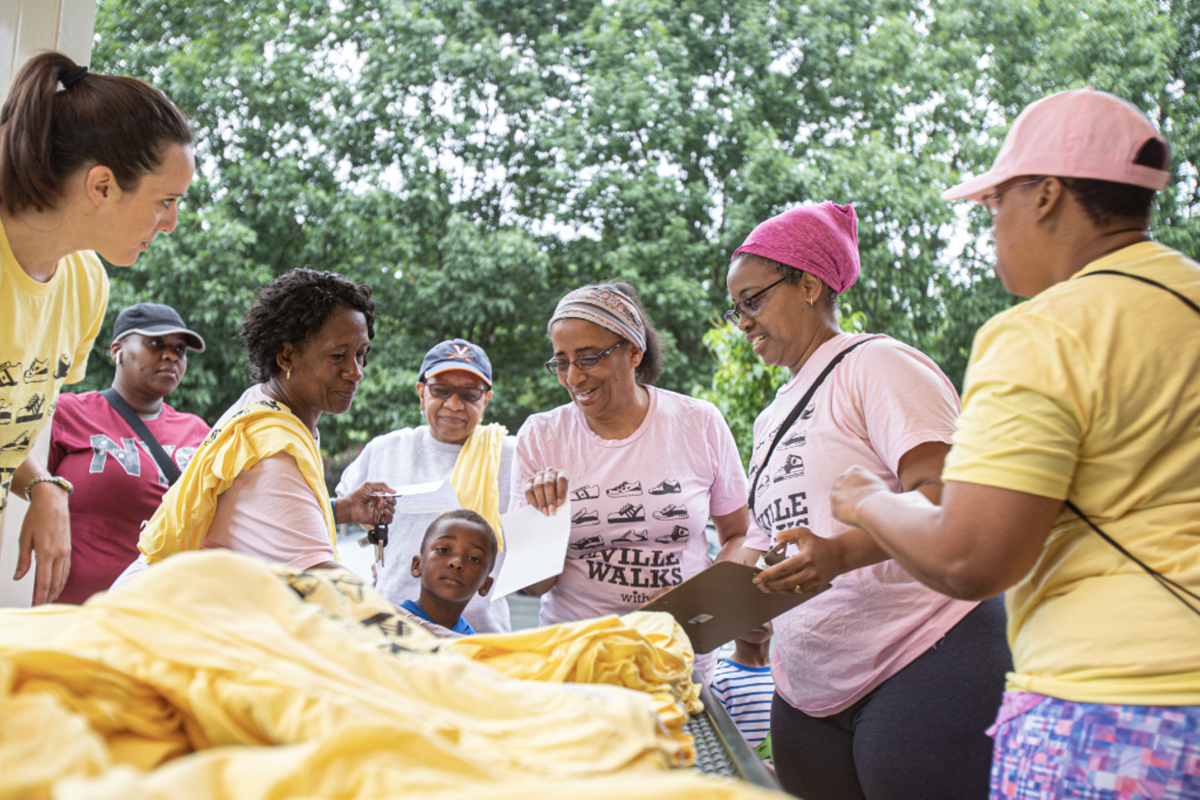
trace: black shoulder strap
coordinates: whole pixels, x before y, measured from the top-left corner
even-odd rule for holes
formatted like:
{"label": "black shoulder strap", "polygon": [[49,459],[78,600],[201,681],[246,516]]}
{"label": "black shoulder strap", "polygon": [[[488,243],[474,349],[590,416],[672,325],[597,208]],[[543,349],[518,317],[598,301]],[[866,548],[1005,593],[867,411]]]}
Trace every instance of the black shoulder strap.
{"label": "black shoulder strap", "polygon": [[748,500],[748,504],[751,514],[755,514],[755,502],[756,490],[761,474],[766,468],[774,451],[784,435],[796,421],[807,406],[818,388],[841,360],[853,350],[873,339],[869,338],[857,342],[838,353],[818,376],[798,403],[780,426],[764,457],[756,470],[751,483]]}
{"label": "black shoulder strap", "polygon": [[1114,270],[1098,270],[1088,273],[1081,277],[1090,277],[1096,275],[1115,275],[1130,278],[1154,286],[1172,294],[1198,314],[1200,314],[1200,306],[1181,293],[1157,281],[1141,276]]}
{"label": "black shoulder strap", "polygon": [[99,392],[122,417],[147,446],[151,454],[166,478],[169,484],[173,485],[181,475],[181,471],[143,422],[123,398],[112,387]]}
{"label": "black shoulder strap", "polygon": [[[1106,542],[1145,571],[1193,613],[1200,615],[1200,609],[1188,601],[1184,596],[1185,594],[1200,602],[1200,597],[1186,588],[1148,566],[1107,534],[1094,523],[1069,499],[1063,503]],[[1097,270],[1081,277],[1105,274],[1126,277],[1157,287],[1173,295],[1198,314],[1200,314],[1200,306],[1179,292],[1163,284],[1146,277],[1113,270]]]}

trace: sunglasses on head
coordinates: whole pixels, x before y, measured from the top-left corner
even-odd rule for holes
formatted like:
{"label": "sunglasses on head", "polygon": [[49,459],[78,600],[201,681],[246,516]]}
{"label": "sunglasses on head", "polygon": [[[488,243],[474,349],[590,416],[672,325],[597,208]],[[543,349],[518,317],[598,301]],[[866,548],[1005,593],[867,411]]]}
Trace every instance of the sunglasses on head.
{"label": "sunglasses on head", "polygon": [[441,400],[447,399],[453,394],[458,394],[459,398],[466,402],[475,402],[481,399],[487,391],[483,389],[457,387],[435,384],[426,384],[426,391],[430,393],[434,398]]}

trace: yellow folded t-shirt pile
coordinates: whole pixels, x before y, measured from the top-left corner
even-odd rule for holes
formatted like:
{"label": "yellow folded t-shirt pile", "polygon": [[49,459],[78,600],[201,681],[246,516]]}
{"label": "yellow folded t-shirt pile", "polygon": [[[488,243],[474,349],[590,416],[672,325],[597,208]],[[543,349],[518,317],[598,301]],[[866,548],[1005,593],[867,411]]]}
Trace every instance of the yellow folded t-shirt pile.
{"label": "yellow folded t-shirt pile", "polygon": [[[636,656],[637,672],[603,666],[604,636],[589,624],[577,624],[579,645],[571,645],[565,632],[529,643],[550,648],[521,655],[512,634],[440,641],[396,618],[390,605],[356,578],[343,571],[295,573],[222,550],[172,557],[116,590],[79,606],[0,612],[0,797],[111,798],[381,798],[413,793],[440,798],[628,797],[748,798],[769,796],[753,787],[666,770],[688,759],[687,739],[653,711],[680,688],[672,675],[657,675],[651,664],[661,663],[666,673],[691,655]],[[621,643],[610,655],[635,651],[637,639],[666,636],[658,619],[621,621],[601,620]],[[602,675],[659,691],[656,697],[611,685],[580,685],[508,678],[489,666],[534,677]]]}

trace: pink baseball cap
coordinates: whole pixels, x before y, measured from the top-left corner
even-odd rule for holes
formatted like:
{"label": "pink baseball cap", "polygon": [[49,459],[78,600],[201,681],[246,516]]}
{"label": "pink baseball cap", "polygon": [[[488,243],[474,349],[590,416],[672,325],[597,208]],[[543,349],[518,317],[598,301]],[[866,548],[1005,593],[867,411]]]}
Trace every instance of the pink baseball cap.
{"label": "pink baseball cap", "polygon": [[1082,89],[1060,92],[1041,99],[1026,107],[1012,125],[990,170],[942,193],[942,200],[969,198],[977,202],[993,187],[1013,177],[1027,175],[1095,179],[1127,184],[1162,191],[1171,176],[1168,171],[1133,163],[1138,153],[1149,140],[1156,139],[1166,148],[1166,142],[1155,127],[1143,113],[1127,101],[1089,86]]}

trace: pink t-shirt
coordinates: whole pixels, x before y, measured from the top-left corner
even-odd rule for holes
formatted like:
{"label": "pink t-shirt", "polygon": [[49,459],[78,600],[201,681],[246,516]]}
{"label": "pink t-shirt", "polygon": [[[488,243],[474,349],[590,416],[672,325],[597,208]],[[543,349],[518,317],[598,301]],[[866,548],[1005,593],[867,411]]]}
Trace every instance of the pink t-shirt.
{"label": "pink t-shirt", "polygon": [[[879,476],[895,491],[902,490],[897,471],[902,456],[923,442],[950,442],[959,408],[956,392],[937,366],[921,353],[884,336],[861,345],[835,367],[776,449],[758,482],[747,546],[764,550],[774,543],[774,533],[801,525],[824,537],[848,529],[831,515],[830,492],[833,481],[850,466],[859,465]],[[811,716],[826,716],[846,709],[931,647],[977,604],[952,599],[926,588],[891,559],[837,577],[827,592],[775,619],[772,671],[778,693],[793,706]],[[756,420],[750,470],[751,479],[780,425],[831,360],[852,343],[872,336],[840,334],[822,345]]]}
{"label": "pink t-shirt", "polygon": [[[286,453],[279,453],[260,461],[237,476],[230,487],[218,499],[214,519],[202,543],[201,548],[222,547],[297,569],[305,569],[335,558],[319,501],[303,476],[294,457]],[[220,428],[229,417],[251,403],[270,399],[259,384],[251,387],[223,414],[216,427]]]}
{"label": "pink t-shirt", "polygon": [[709,517],[732,513],[745,505],[746,482],[733,437],[719,411],[710,403],[649,386],[650,406],[645,420],[630,437],[619,440],[602,439],[590,430],[581,411],[573,403],[529,417],[519,431],[512,480],[511,510],[525,505],[524,480],[541,469],[553,467],[568,471],[572,492],[572,529],[563,571],[553,589],[542,597],[540,621],[544,625],[632,611],[662,589],[676,585],[709,566],[705,529]]}

